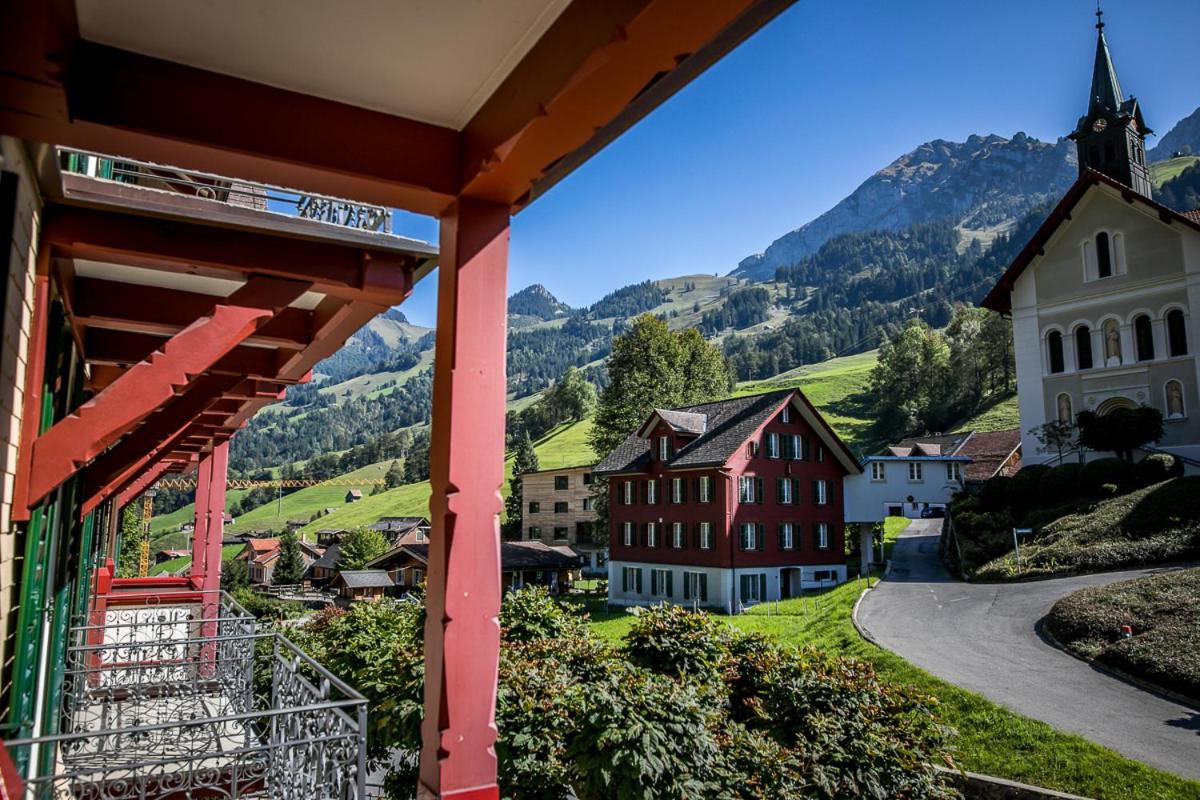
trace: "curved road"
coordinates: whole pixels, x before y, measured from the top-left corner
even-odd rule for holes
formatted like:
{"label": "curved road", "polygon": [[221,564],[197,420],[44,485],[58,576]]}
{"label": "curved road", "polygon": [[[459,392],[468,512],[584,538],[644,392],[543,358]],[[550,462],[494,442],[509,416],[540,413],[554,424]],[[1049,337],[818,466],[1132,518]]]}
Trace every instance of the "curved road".
{"label": "curved road", "polygon": [[981,694],[1020,713],[1080,735],[1144,763],[1189,778],[1200,779],[1200,709],[1167,700],[1097,670],[1045,642],[1036,632],[1036,624],[1058,599],[1077,590],[1162,571],[1147,569],[1011,584],[970,584],[951,578],[936,555],[940,520],[916,520],[895,543],[891,575],[865,596],[859,608],[857,621],[879,644],[941,678]]}

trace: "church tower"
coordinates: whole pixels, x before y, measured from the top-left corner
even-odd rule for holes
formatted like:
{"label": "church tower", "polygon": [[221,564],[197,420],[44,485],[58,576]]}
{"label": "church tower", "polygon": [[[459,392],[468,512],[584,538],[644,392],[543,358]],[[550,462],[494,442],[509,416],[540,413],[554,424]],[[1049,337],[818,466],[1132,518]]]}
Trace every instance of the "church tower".
{"label": "church tower", "polygon": [[1080,173],[1089,168],[1105,174],[1146,197],[1151,197],[1152,188],[1145,160],[1145,135],[1153,132],[1145,126],[1138,102],[1132,95],[1127,101],[1123,96],[1104,34],[1102,11],[1097,10],[1097,44],[1088,109],[1069,138],[1076,141]]}

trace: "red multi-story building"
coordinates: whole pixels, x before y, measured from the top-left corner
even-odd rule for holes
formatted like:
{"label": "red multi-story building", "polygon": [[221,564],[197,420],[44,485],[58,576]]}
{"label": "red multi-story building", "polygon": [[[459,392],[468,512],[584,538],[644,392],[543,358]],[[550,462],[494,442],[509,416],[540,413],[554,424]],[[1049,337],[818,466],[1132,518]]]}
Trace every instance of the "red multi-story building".
{"label": "red multi-story building", "polygon": [[610,534],[609,601],[618,605],[643,605],[666,601],[733,611],[758,602],[794,596],[804,589],[845,581],[842,477],[862,472],[858,461],[799,390],[785,390],[677,409],[655,410],[637,431],[598,464],[594,472],[609,479],[609,518]]}

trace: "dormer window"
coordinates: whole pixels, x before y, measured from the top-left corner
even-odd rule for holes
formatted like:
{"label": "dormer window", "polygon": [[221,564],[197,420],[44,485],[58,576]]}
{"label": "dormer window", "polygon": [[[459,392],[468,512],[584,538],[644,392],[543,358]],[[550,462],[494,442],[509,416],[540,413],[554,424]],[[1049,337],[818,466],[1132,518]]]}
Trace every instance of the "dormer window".
{"label": "dormer window", "polygon": [[780,422],[784,424],[790,423],[790,403],[784,406],[781,412],[780,418]]}
{"label": "dormer window", "polygon": [[659,437],[659,460],[664,461],[668,460],[670,457],[670,438],[664,435]]}
{"label": "dormer window", "polygon": [[778,433],[771,433],[766,434],[767,453],[767,457],[771,459],[776,459],[780,458],[780,438]]}

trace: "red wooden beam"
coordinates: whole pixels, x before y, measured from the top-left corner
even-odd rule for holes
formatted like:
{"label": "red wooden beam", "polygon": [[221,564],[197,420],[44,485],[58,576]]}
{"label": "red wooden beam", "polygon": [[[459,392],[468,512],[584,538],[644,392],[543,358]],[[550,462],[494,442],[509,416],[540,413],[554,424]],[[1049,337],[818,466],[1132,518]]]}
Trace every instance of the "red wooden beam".
{"label": "red wooden beam", "polygon": [[418,796],[487,800],[497,799],[495,707],[499,652],[500,566],[499,513],[504,454],[506,297],[509,207],[462,198],[441,221],[441,256],[430,463],[432,534],[429,547],[425,644],[425,702]]}
{"label": "red wooden beam", "polygon": [[[240,381],[234,377],[220,375],[202,377],[182,396],[167,405],[90,464],[84,474],[84,514],[111,494],[114,482],[153,453],[159,447],[190,426]],[[223,422],[227,416],[220,416],[215,422]]]}
{"label": "red wooden beam", "polygon": [[118,492],[113,507],[118,510],[123,508],[154,484],[171,466],[171,462],[166,460],[160,460],[148,466],[145,471],[130,479]]}
{"label": "red wooden beam", "polygon": [[171,399],[197,376],[208,370],[281,308],[285,307],[307,290],[308,284],[260,277],[253,279],[227,299],[214,307],[210,315],[202,318],[164,343],[162,347],[124,373],[116,382],[57,423],[34,442],[27,504],[35,503],[84,465],[92,460],[151,413]]}
{"label": "red wooden beam", "polygon": [[[84,359],[93,365],[127,366],[144,360],[163,347],[171,338],[146,334],[96,328],[88,330],[84,340]],[[211,365],[205,372],[247,377],[259,377],[267,379],[277,379],[283,360],[281,353],[273,349],[258,347],[237,346]]]}
{"label": "red wooden beam", "polygon": [[388,305],[399,304],[410,292],[416,259],[399,254],[325,242],[316,242],[181,221],[143,217],[102,210],[51,204],[43,211],[42,240],[54,246],[57,255],[152,269],[229,278],[231,272],[246,275],[267,275],[311,282],[314,290],[348,300],[362,300]]}
{"label": "red wooden beam", "polygon": [[[209,295],[99,279],[81,277],[75,279],[72,289],[72,320],[81,325],[128,331],[165,335],[173,335],[207,312],[218,298]],[[310,311],[289,307],[282,310],[252,336],[247,338],[247,343],[302,348],[311,343],[314,314]]]}

